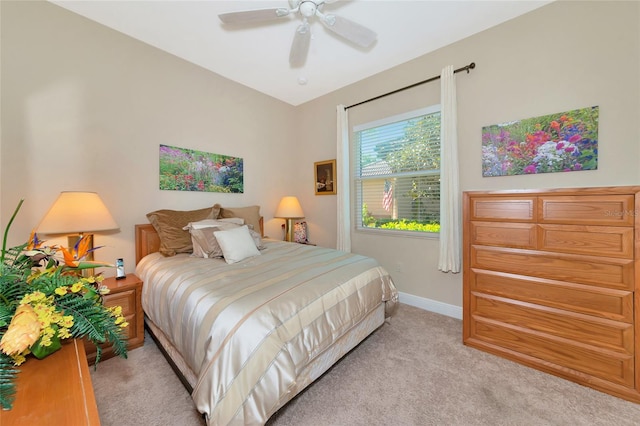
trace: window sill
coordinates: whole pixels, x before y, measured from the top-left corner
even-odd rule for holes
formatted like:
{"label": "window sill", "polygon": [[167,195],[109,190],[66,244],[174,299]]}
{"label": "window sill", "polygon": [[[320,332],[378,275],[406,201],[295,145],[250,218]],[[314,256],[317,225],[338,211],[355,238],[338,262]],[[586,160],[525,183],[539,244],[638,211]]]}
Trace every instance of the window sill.
{"label": "window sill", "polygon": [[439,239],[439,233],[422,232],[414,231],[388,230],[383,230],[375,228],[356,228],[355,232],[357,233],[388,237],[414,238],[418,239],[437,240]]}

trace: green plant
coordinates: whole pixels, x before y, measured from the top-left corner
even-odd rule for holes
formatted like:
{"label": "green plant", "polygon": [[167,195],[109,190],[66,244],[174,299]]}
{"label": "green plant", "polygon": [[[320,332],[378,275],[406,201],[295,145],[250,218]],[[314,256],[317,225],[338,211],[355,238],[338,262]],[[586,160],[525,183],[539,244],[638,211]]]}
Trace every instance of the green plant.
{"label": "green plant", "polygon": [[408,221],[404,219],[400,220],[388,221],[382,223],[377,227],[387,229],[409,231],[436,233],[440,233],[440,224],[436,223],[422,223],[414,221]]}
{"label": "green plant", "polygon": [[11,409],[15,396],[15,379],[20,370],[15,367],[28,360],[30,355],[41,359],[61,348],[61,340],[68,338],[87,338],[97,346],[96,364],[100,361],[101,349],[100,344],[107,342],[113,344],[114,353],[126,358],[127,354],[124,329],[128,325],[123,316],[121,307],[104,307],[101,296],[109,291],[101,285],[102,277],[85,277],[81,275],[81,270],[109,265],[97,262],[90,262],[83,260],[90,251],[87,239],[80,239],[74,247],[69,249],[57,246],[44,246],[34,232],[27,243],[7,249],[6,244],[9,229],[22,204],[22,199],[13,214],[5,230],[0,258],[0,408]]}
{"label": "green plant", "polygon": [[375,225],[376,220],[374,216],[368,211],[367,203],[363,203],[362,208],[362,221],[363,225],[367,227],[371,227]]}

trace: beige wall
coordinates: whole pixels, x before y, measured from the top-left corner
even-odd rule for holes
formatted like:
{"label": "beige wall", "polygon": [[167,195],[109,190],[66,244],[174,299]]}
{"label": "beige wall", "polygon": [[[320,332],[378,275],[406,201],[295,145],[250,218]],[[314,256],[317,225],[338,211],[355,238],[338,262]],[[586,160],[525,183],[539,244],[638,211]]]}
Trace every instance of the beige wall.
{"label": "beige wall", "polygon": [[[147,223],[145,213],[160,208],[183,209],[199,208],[219,202],[225,206],[261,205],[270,235],[281,236],[280,221],[272,219],[279,197],[286,195],[289,172],[283,165],[290,160],[289,148],[295,139],[291,124],[294,107],[250,89],[51,4],[43,2],[2,2],[2,70],[2,122],[0,195],[2,227],[6,225],[19,199],[24,198],[25,202],[8,238],[11,245],[24,242],[61,190],[91,190],[100,194],[119,225],[120,232],[96,236],[96,244],[107,246],[96,253],[99,259],[113,262],[118,257],[124,257],[127,270],[132,272],[134,267],[134,223]],[[160,191],[158,179],[158,153],[160,143],[244,158],[245,194],[230,194]]]}
{"label": "beige wall", "polygon": [[[640,139],[640,4],[636,2],[570,2],[560,1],[545,7],[298,107],[299,122],[305,128],[309,149],[307,163],[335,157],[335,152],[327,148],[335,138],[335,104],[349,105],[440,74],[442,67],[450,64],[457,68],[474,61],[478,67],[469,74],[457,74],[459,151],[460,157],[460,178],[462,190],[474,190],[624,185],[640,183],[639,159]],[[481,128],[487,125],[592,106],[600,106],[598,171],[503,177],[483,178],[481,170]],[[462,275],[443,274],[437,270],[438,240],[374,236],[356,231],[352,236],[353,251],[377,258],[389,269],[399,289],[405,293],[459,307],[462,303]],[[348,110],[351,126],[387,116],[439,103],[439,83],[435,82]],[[323,245],[335,245],[335,219],[333,214],[309,216],[311,239]],[[310,195],[300,199],[306,211],[335,211],[335,200]],[[298,171],[302,175],[309,172],[303,167]]]}
{"label": "beige wall", "polygon": [[[335,105],[348,105],[439,74],[444,65],[462,66],[474,61],[478,67],[469,74],[458,74],[459,142],[462,189],[506,189],[639,184],[639,145],[640,133],[640,8],[637,2],[558,2],[295,108],[237,84],[55,6],[39,2],[2,2],[1,17],[2,138],[0,142],[0,222],[4,228],[19,198],[27,199],[8,241],[20,243],[62,190],[93,190],[100,193],[120,225],[121,232],[97,237],[99,243],[108,245],[97,256],[109,260],[124,256],[129,272],[133,267],[133,224],[147,221],[144,214],[156,208],[189,209],[219,202],[225,205],[261,204],[269,235],[280,237],[280,221],[271,218],[281,195],[298,195],[307,217],[310,240],[324,246],[335,246],[336,222],[336,196],[314,196],[313,162],[336,158]],[[480,135],[482,126],[593,105],[600,105],[599,166],[597,171],[531,176],[481,178]],[[445,306],[461,307],[462,276],[437,272],[438,240],[353,234],[353,251],[375,257],[390,270],[400,291]],[[245,193],[241,195],[158,191],[158,145],[162,143],[245,158]],[[439,83],[433,83],[349,110],[353,125],[439,102]]]}

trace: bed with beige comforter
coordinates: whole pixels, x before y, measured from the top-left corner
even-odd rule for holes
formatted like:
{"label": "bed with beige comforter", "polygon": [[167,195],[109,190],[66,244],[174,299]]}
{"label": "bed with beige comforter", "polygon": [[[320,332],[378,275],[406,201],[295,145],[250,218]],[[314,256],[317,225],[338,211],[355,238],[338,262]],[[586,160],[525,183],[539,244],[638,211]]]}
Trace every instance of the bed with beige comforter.
{"label": "bed with beige comforter", "polygon": [[222,259],[206,259],[183,255],[164,257],[158,253],[149,254],[139,262],[136,272],[143,281],[143,307],[148,320],[161,335],[193,388],[192,398],[210,425],[245,424],[263,424],[274,413],[380,325],[397,307],[398,295],[389,275],[374,259],[331,249],[265,239],[261,255],[233,264],[228,264]]}

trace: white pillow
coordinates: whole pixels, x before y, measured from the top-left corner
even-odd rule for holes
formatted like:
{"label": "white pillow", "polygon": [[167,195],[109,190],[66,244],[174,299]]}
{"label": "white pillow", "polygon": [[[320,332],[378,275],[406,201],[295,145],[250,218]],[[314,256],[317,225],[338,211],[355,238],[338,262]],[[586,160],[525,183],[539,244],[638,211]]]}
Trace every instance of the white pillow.
{"label": "white pillow", "polygon": [[228,221],[223,221],[215,219],[205,219],[195,222],[191,222],[186,225],[182,230],[200,229],[212,227],[221,227],[225,229],[234,225],[234,222]]}
{"label": "white pillow", "polygon": [[215,237],[223,253],[225,261],[229,264],[236,263],[250,257],[261,255],[252,237],[247,226],[245,225],[240,227],[227,230],[214,232]]}

